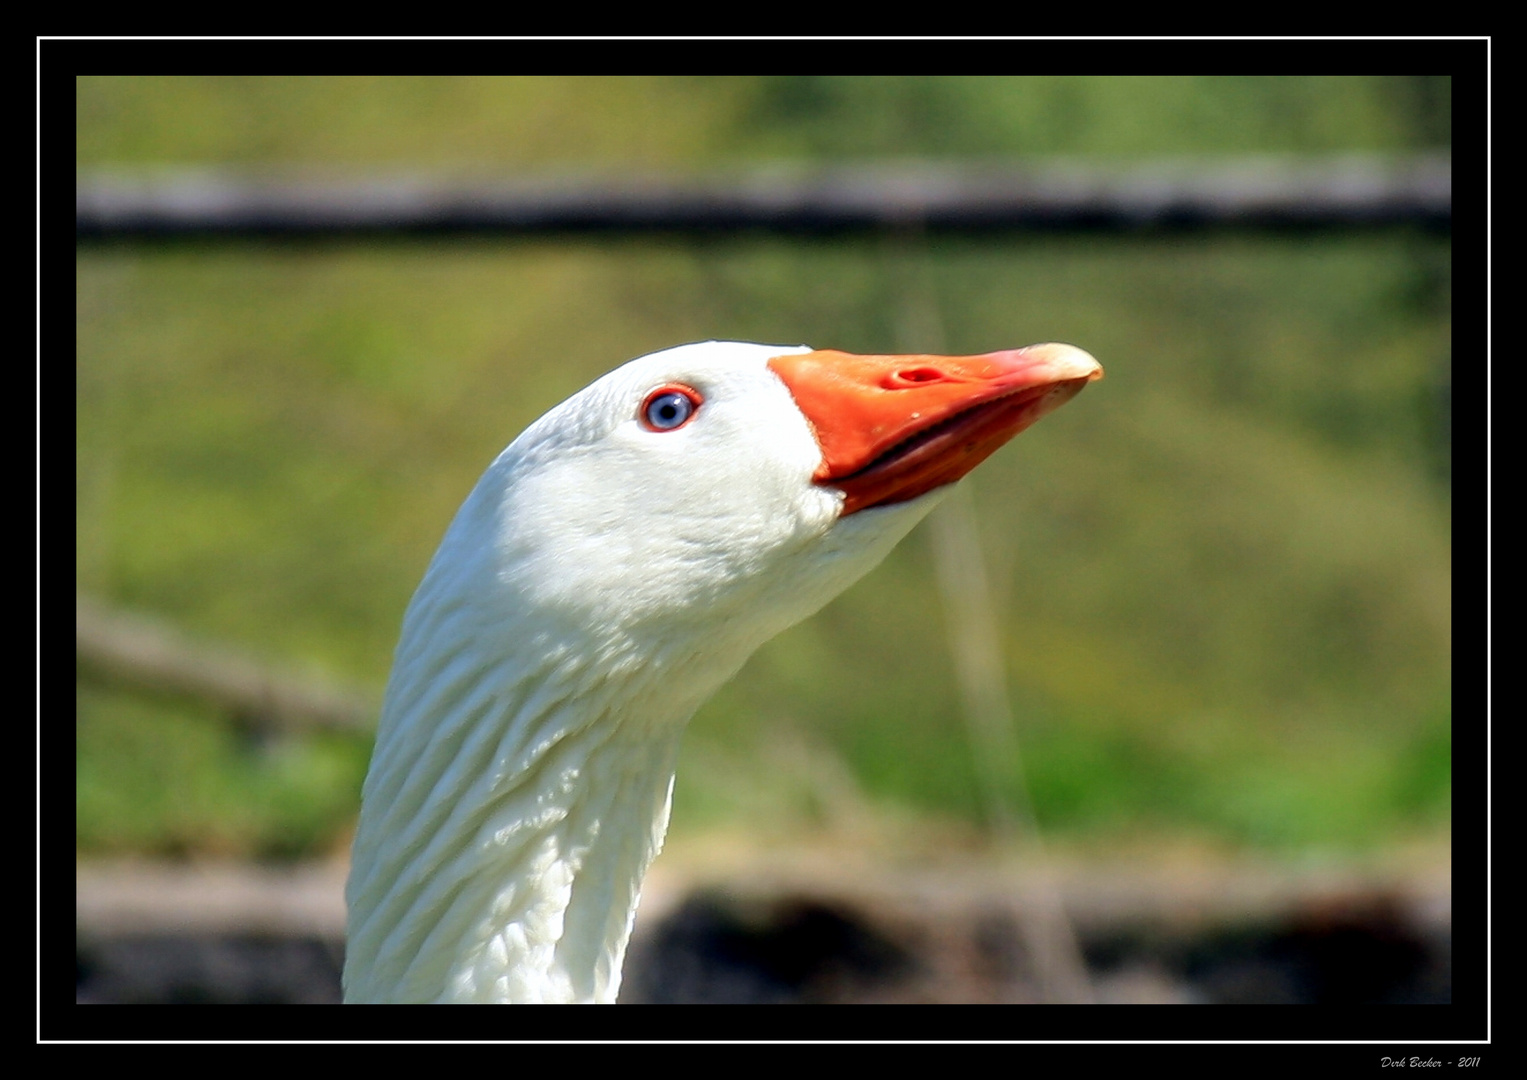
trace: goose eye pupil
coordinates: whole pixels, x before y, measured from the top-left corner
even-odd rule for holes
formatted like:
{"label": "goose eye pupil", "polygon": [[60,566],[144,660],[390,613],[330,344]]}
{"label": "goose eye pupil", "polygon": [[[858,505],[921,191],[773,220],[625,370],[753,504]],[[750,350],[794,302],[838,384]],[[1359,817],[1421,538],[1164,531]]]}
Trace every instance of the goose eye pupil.
{"label": "goose eye pupil", "polygon": [[694,405],[690,398],[683,394],[675,391],[658,395],[649,402],[646,411],[646,418],[651,427],[658,430],[670,430],[683,424],[693,412]]}

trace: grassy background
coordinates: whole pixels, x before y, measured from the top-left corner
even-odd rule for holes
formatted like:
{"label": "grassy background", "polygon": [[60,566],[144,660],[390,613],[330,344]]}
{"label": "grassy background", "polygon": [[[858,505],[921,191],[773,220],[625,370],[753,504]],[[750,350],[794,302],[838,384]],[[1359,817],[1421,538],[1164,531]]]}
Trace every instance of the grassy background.
{"label": "grassy background", "polygon": [[[626,358],[682,341],[730,337],[877,352],[924,346],[961,354],[1055,339],[1083,345],[1102,360],[1109,377],[991,460],[972,477],[998,607],[1029,792],[1049,836],[1078,843],[1191,837],[1243,849],[1361,851],[1448,831],[1451,805],[1450,247],[1446,239],[1398,231],[1346,236],[848,239],[510,240],[338,245],[187,244],[82,248],[77,257],[77,588],[294,666],[382,688],[402,611],[452,513],[492,456],[540,412]],[[209,166],[496,175],[531,169],[706,169],[774,162],[1075,155],[1120,162],[1172,154],[1387,152],[1450,146],[1450,82],[1445,78],[752,78],[99,78],[77,81],[77,159],[81,170]],[[827,825],[843,804],[959,822],[981,817],[927,540],[920,529],[881,568],[814,619],[773,641],[694,720],[679,773],[674,829],[729,825],[756,832]],[[77,683],[77,848],[84,853],[135,851],[301,856],[345,843],[369,749],[364,740],[327,737],[254,745],[217,714]]]}

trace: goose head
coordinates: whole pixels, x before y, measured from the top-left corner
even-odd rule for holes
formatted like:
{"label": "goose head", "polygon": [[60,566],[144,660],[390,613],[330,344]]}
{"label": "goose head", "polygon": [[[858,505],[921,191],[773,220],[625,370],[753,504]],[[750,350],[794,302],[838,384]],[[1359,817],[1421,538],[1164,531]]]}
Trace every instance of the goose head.
{"label": "goose head", "polygon": [[536,420],[494,461],[458,512],[406,613],[363,800],[348,892],[350,915],[346,1000],[613,1001],[641,880],[666,828],[679,734],[693,711],[765,641],[817,610],[867,572],[932,508],[944,490],[1017,433],[1102,375],[1096,360],[1070,345],[1045,345],[968,357],[864,356],[792,346],[707,341],[646,355],[612,371]]}

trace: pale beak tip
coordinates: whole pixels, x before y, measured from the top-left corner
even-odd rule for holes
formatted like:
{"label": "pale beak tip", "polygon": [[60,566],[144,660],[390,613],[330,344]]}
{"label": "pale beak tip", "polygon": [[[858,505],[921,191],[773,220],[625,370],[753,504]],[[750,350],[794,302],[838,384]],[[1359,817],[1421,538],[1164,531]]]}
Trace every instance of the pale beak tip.
{"label": "pale beak tip", "polygon": [[1088,352],[1078,347],[1062,343],[1049,343],[1032,348],[1044,350],[1047,360],[1062,373],[1061,377],[1067,379],[1085,378],[1089,381],[1094,381],[1104,378],[1104,370],[1101,364]]}

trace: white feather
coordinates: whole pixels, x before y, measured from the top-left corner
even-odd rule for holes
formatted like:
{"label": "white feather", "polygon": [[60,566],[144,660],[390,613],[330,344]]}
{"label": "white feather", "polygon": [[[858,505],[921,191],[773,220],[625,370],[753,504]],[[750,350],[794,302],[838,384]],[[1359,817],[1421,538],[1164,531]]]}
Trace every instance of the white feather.
{"label": "white feather", "polygon": [[[712,342],[671,349],[629,362],[553,409],[523,432],[492,464],[457,514],[406,613],[365,790],[346,899],[351,910],[344,987],[351,1002],[613,1002],[643,875],[665,836],[680,733],[690,716],[764,641],[814,612],[873,567],[935,503],[941,492],[841,517],[842,493],[811,482],[822,455],[809,424],[767,359],[807,348]],[[670,381],[695,388],[704,400],[693,421],[673,431],[649,431],[637,419],[645,394]]]}

